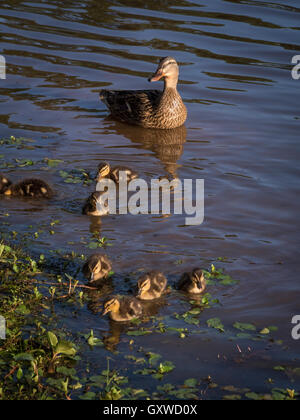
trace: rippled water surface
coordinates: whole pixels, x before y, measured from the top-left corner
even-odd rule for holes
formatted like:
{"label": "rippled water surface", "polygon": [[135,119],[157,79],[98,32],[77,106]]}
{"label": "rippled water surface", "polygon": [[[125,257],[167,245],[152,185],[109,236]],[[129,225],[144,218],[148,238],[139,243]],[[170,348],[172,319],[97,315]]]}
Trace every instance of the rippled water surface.
{"label": "rippled water surface", "polygon": [[[189,299],[175,292],[149,310],[169,326],[190,328],[191,332],[184,340],[176,334],[155,332],[135,339],[135,346],[157,353],[177,366],[163,382],[181,384],[189,377],[202,379],[210,375],[219,387],[204,394],[205,399],[223,396],[222,385],[233,385],[265,393],[275,387],[299,388],[299,377],[275,371],[274,366],[283,365],[292,368],[299,366],[299,343],[291,339],[291,317],[300,312],[299,301],[299,96],[300,82],[291,78],[291,58],[300,53],[300,10],[298,0],[279,2],[246,0],[152,1],[127,0],[115,1],[27,1],[12,0],[0,2],[0,52],[7,61],[7,80],[0,80],[0,137],[24,137],[34,140],[24,148],[0,146],[2,171],[13,180],[33,176],[48,179],[58,194],[48,203],[0,199],[2,231],[17,231],[32,238],[34,232],[41,230],[39,237],[28,241],[28,249],[35,255],[43,253],[55,262],[54,250],[88,255],[93,252],[88,246],[96,238],[106,237],[112,245],[105,250],[114,263],[114,293],[126,293],[132,289],[138,272],[155,268],[164,271],[172,285],[182,272],[198,265],[208,269],[212,263],[240,282],[232,286],[216,284],[208,287],[208,292],[220,302],[198,315],[199,325],[189,325],[174,317],[174,313],[182,314],[192,308]],[[80,215],[82,204],[93,189],[92,185],[66,183],[60,172],[83,169],[93,173],[98,162],[103,160],[132,167],[146,180],[163,176],[205,180],[205,222],[200,226],[185,226],[183,216],[108,216],[101,221]],[[98,98],[101,88],[128,89],[149,89],[147,78],[154,72],[159,58],[168,55],[174,56],[180,64],[180,92],[190,112],[185,127],[167,133],[127,126],[109,119],[107,108]],[[63,326],[73,331],[87,333],[92,327],[98,335],[111,335],[114,340],[114,368],[126,367],[129,337],[125,326],[114,326],[98,315],[99,301],[74,312],[69,306],[57,308]],[[258,332],[269,325],[279,329],[259,342],[249,338],[237,338],[233,324],[238,321],[255,324]],[[113,348],[109,347],[84,352],[94,372],[102,371]],[[131,385],[145,387],[153,393],[158,382],[132,373]],[[207,320],[217,317],[223,322],[225,334],[207,327]],[[47,159],[62,161],[55,166],[47,164]],[[51,227],[51,221],[60,223]]]}

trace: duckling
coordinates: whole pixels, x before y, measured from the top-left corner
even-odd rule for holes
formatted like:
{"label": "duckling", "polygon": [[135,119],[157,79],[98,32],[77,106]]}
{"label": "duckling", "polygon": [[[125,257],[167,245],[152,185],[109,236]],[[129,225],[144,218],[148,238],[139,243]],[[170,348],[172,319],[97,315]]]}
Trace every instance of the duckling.
{"label": "duckling", "polygon": [[82,271],[85,276],[89,281],[91,283],[106,278],[111,271],[112,267],[111,263],[107,256],[102,254],[92,254],[88,259],[84,265],[82,269]]}
{"label": "duckling", "polygon": [[179,281],[178,286],[177,288],[191,294],[199,294],[203,292],[206,288],[206,281],[202,270],[198,268],[195,268],[192,272],[186,273],[184,273]]}
{"label": "duckling", "polygon": [[102,192],[96,191],[90,195],[83,207],[82,212],[82,214],[92,216],[103,216],[108,214],[109,210],[108,204],[107,200],[104,200],[103,197],[104,192]]}
{"label": "duckling", "polygon": [[138,292],[137,297],[142,300],[150,300],[155,299],[161,297],[165,290],[167,285],[167,279],[163,274],[158,271],[152,271],[145,274],[140,277],[138,281]]}
{"label": "duckling", "polygon": [[12,185],[12,182],[8,179],[2,174],[0,174],[0,194],[4,194],[7,189]]}
{"label": "duckling", "polygon": [[102,315],[103,316],[109,313],[110,318],[115,321],[122,322],[129,321],[133,319],[141,316],[143,311],[142,304],[135,297],[125,296],[121,296],[119,297],[115,297],[108,300],[104,303],[104,309]]}
{"label": "duckling", "polygon": [[164,88],[163,92],[158,90],[125,90],[121,91],[103,90],[100,93],[100,98],[108,107],[112,117],[122,122],[147,128],[164,129],[171,129],[182,126],[186,120],[187,116],[187,110],[177,89],[177,85],[179,76],[179,67],[176,61],[173,57],[166,57],[161,59],[155,74],[149,78],[150,83],[164,79]]}
{"label": "duckling", "polygon": [[18,183],[11,185],[5,190],[4,194],[8,196],[30,197],[33,198],[50,198],[54,195],[53,191],[49,185],[45,181],[38,179],[26,179]]}
{"label": "duckling", "polygon": [[[129,182],[133,180],[134,179],[138,178],[138,174],[136,172],[129,168],[125,166],[116,166],[112,168],[111,168],[110,164],[106,162],[99,163],[97,176],[96,178],[97,182],[99,182],[104,178],[108,178],[112,179],[115,183],[119,184],[122,176],[126,176],[126,181]],[[125,172],[125,174],[122,173]]]}
{"label": "duckling", "polygon": [[102,179],[105,178],[109,178],[110,173],[111,169],[110,164],[106,162],[101,162],[98,166],[98,170],[97,174],[96,179],[98,182]]}

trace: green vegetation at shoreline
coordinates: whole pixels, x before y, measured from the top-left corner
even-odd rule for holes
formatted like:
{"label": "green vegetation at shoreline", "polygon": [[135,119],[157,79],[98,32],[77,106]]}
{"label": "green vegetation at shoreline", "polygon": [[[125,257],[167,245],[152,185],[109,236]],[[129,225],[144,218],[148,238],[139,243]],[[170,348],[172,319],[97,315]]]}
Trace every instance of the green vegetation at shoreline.
{"label": "green vegetation at shoreline", "polygon": [[19,250],[14,249],[7,245],[0,244],[1,275],[0,292],[0,314],[6,319],[6,340],[0,340],[0,399],[32,399],[59,398],[64,395],[63,388],[61,392],[57,389],[45,386],[44,379],[53,369],[55,363],[59,364],[58,359],[65,356],[69,358],[75,355],[71,342],[61,342],[59,350],[54,350],[49,337],[50,333],[42,326],[43,312],[47,307],[47,299],[38,290],[35,283],[35,277],[40,274],[39,266],[37,262],[26,256]]}

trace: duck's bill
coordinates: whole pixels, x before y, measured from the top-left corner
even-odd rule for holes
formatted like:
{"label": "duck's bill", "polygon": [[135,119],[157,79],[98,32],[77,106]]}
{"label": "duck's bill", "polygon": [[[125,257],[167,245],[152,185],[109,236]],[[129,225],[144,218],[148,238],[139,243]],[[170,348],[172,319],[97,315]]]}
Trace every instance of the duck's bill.
{"label": "duck's bill", "polygon": [[152,82],[158,81],[162,78],[164,77],[163,71],[162,70],[158,70],[153,76],[149,78],[149,81]]}
{"label": "duck's bill", "polygon": [[101,316],[105,316],[109,311],[108,309],[104,309],[101,315]]}

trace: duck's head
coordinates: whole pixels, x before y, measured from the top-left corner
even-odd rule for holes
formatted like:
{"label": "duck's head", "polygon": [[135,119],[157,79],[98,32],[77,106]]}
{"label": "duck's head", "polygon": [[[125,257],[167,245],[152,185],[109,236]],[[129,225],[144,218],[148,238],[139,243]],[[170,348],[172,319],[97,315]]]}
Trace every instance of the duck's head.
{"label": "duck's head", "polygon": [[137,296],[139,297],[148,291],[151,287],[151,280],[149,275],[145,274],[145,275],[141,277],[138,281],[138,292]]}
{"label": "duck's head", "polygon": [[167,56],[169,57],[162,58],[159,63],[158,67],[156,71],[149,79],[150,82],[153,82],[161,80],[163,78],[165,78],[166,84],[171,86],[173,83],[176,86],[178,80],[179,74],[179,67],[176,61],[173,57]]}
{"label": "duck's head", "polygon": [[111,169],[109,163],[105,162],[101,162],[98,166],[98,170],[97,174],[96,179],[98,182],[102,179],[107,177],[110,173]]}
{"label": "duck's head", "polygon": [[203,271],[201,269],[197,268],[195,268],[192,273],[191,279],[193,283],[196,287],[200,289],[204,289],[206,285],[206,283]]}
{"label": "duck's head", "polygon": [[10,186],[12,185],[11,181],[8,180],[4,175],[0,174],[0,194],[4,194],[8,191]]}
{"label": "duck's head", "polygon": [[107,313],[111,312],[115,313],[119,311],[120,305],[120,303],[118,299],[116,298],[112,298],[104,303],[104,308],[102,314],[102,316],[106,315]]}
{"label": "duck's head", "polygon": [[93,258],[89,263],[88,265],[90,278],[89,277],[90,282],[96,281],[99,277],[99,276],[102,277],[102,263],[100,258]]}

